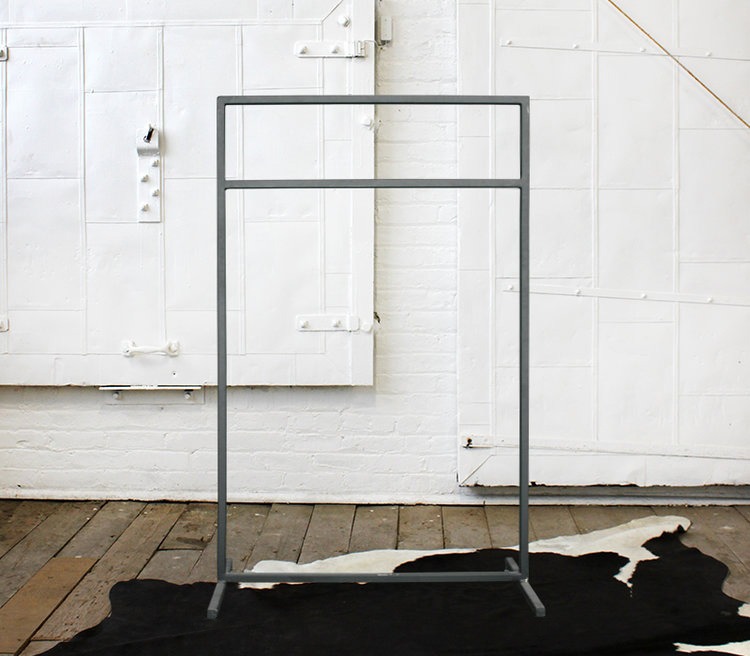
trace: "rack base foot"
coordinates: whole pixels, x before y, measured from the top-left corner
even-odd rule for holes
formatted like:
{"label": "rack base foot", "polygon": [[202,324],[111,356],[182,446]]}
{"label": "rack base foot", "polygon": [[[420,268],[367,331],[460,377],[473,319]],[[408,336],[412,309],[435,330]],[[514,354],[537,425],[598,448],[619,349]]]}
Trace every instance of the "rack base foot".
{"label": "rack base foot", "polygon": [[546,616],[546,609],[528,581],[529,580],[523,580],[519,583],[522,592],[529,605],[537,618],[542,618]]}
{"label": "rack base foot", "polygon": [[207,619],[214,620],[218,618],[226,587],[226,581],[219,581],[216,585],[207,610]]}
{"label": "rack base foot", "polygon": [[[207,611],[207,619],[214,620],[218,618],[219,613],[226,588],[227,581],[223,580],[219,580],[216,584]],[[226,572],[229,573],[232,569],[232,560],[227,558],[226,565]]]}
{"label": "rack base foot", "polygon": [[[542,618],[546,616],[546,609],[545,607],[527,579],[522,579],[519,583],[522,594],[537,618]],[[508,570],[516,572],[521,571],[514,559],[509,557],[510,558],[506,558],[506,566]]]}

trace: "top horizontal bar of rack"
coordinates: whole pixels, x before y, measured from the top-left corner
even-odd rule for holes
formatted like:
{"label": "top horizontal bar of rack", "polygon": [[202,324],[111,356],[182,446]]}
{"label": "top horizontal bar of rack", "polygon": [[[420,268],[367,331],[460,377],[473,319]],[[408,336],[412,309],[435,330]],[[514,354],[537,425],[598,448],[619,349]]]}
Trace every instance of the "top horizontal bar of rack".
{"label": "top horizontal bar of rack", "polygon": [[311,104],[315,105],[342,104],[356,105],[365,104],[400,104],[423,105],[496,105],[525,106],[529,104],[529,96],[435,95],[242,95],[238,96],[218,96],[217,101],[217,106],[238,105],[292,105]]}
{"label": "top horizontal bar of rack", "polygon": [[[529,107],[529,96],[409,95],[243,95],[239,96],[218,96],[217,107],[221,109],[227,106],[258,105],[344,105],[379,104],[442,105],[497,105]],[[289,189],[314,188],[522,188],[525,181],[522,177],[515,179],[354,179],[336,180],[332,179],[278,180],[255,179],[251,180],[219,180],[220,187],[225,190],[232,189]]]}

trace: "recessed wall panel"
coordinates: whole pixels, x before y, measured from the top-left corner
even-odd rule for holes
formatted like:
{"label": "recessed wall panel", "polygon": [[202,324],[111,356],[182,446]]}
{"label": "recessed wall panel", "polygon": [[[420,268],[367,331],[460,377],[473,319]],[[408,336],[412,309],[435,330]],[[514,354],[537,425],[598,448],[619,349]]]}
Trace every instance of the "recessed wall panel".
{"label": "recessed wall panel", "polygon": [[7,175],[12,178],[25,177],[45,178],[78,177],[80,170],[80,113],[81,91],[79,84],[79,62],[77,48],[40,47],[14,48],[12,63],[1,64],[6,68],[7,90]]}
{"label": "recessed wall panel", "polygon": [[599,105],[598,138],[599,180],[601,186],[607,188],[671,188],[673,183],[673,64],[663,57],[603,56],[599,56]]}
{"label": "recessed wall panel", "polygon": [[13,309],[55,309],[59,310],[82,309],[82,254],[79,185],[77,180],[55,179],[20,179],[8,181],[8,278],[7,282],[9,307]]}

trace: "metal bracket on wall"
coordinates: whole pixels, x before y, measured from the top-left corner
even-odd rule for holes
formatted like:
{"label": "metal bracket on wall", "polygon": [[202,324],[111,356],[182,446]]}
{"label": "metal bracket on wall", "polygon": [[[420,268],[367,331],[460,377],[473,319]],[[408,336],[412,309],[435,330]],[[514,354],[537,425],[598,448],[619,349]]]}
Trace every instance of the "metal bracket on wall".
{"label": "metal bracket on wall", "polygon": [[0,62],[3,62],[8,60],[8,55],[9,57],[7,46],[3,45],[0,45]]}
{"label": "metal bracket on wall", "polygon": [[293,49],[294,54],[300,58],[353,58],[366,57],[366,41],[356,41],[350,42],[334,40],[327,40],[325,41],[299,41],[295,42]]}
{"label": "metal bracket on wall", "polygon": [[[724,297],[702,294],[657,291],[572,287],[553,285],[536,285],[530,285],[529,290],[531,294],[582,297],[605,299],[630,300],[708,305],[714,305],[744,307],[750,307],[750,298],[730,297]],[[502,290],[507,293],[519,293],[519,287],[514,284],[509,284]]]}
{"label": "metal bracket on wall", "polygon": [[7,332],[9,329],[9,321],[7,317],[0,317],[0,332]]}
{"label": "metal bracket on wall", "polygon": [[100,391],[108,392],[109,396],[106,402],[109,405],[160,405],[193,404],[202,405],[205,401],[204,389],[200,386],[168,386],[108,385],[99,387]]}

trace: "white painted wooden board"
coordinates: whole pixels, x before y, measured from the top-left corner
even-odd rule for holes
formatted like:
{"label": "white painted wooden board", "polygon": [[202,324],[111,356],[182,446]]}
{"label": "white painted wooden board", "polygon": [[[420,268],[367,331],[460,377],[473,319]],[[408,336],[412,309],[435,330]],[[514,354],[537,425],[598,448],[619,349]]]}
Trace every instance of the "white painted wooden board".
{"label": "white painted wooden board", "polygon": [[[179,11],[169,2],[61,3],[35,0],[9,4],[8,20],[0,32],[12,55],[0,67],[2,90],[3,212],[0,224],[0,384],[45,385],[197,385],[216,383],[215,251],[215,100],[218,95],[374,93],[374,48],[369,43],[366,58],[329,60],[297,58],[293,46],[300,39],[372,40],[374,28],[373,0],[319,0],[259,2],[180,3]],[[232,192],[227,199],[228,265],[229,383],[235,385],[372,385],[373,195],[372,191]],[[373,132],[360,121],[372,107],[307,107],[230,110],[227,134],[228,174],[245,178],[374,177]],[[159,130],[161,149],[149,185],[155,180],[161,210],[151,217],[140,212],[136,135],[153,124]],[[299,314],[356,316],[362,329],[357,332],[299,332],[296,319]],[[129,341],[137,347],[160,347],[178,341],[180,355],[142,354],[126,358],[122,346]]]}
{"label": "white painted wooden board", "polygon": [[[746,338],[750,325],[750,285],[748,275],[750,132],[606,1],[458,0],[458,77],[460,93],[531,95],[531,285],[549,290],[531,297],[531,477],[537,484],[562,485],[622,484],[661,485],[747,484],[750,479],[750,450],[746,437],[750,428],[750,361]],[[497,192],[493,198],[462,190],[459,195],[458,474],[463,485],[508,485],[517,483],[518,389],[517,206],[508,192]],[[683,55],[680,60],[740,114],[749,120],[747,6],[740,0],[713,3],[629,0],[618,3],[662,44]],[[479,162],[499,177],[513,168],[514,156],[498,154],[515,148],[512,117],[461,110],[459,127],[459,174],[474,175]]]}

